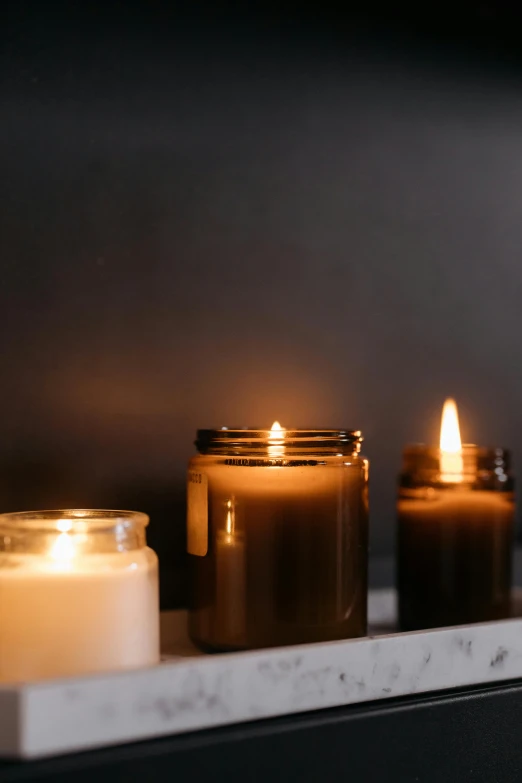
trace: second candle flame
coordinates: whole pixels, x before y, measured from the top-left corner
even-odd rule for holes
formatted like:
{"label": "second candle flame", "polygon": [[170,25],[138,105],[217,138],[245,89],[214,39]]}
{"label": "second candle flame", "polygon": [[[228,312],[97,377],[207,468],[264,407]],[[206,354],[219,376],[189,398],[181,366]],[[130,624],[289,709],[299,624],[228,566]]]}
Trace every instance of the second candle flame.
{"label": "second candle flame", "polygon": [[460,482],[463,478],[463,464],[462,447],[457,407],[455,399],[447,398],[444,404],[442,416],[440,438],[440,477],[442,481],[449,482]]}

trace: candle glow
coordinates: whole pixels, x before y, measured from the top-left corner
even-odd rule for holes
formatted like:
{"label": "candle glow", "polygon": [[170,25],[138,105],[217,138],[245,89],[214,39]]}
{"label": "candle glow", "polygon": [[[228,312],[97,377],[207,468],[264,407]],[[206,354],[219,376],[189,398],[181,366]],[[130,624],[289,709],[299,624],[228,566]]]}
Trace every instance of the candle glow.
{"label": "candle glow", "polygon": [[283,456],[285,452],[284,445],[284,429],[277,420],[275,421],[270,430],[268,437],[269,442],[268,451],[269,456],[274,457],[278,457]]}
{"label": "candle glow", "polygon": [[226,522],[225,527],[226,539],[225,539],[227,543],[232,543],[234,538],[235,530],[235,517],[234,506],[233,501],[229,499],[226,504],[227,510]]}
{"label": "candle glow", "polygon": [[49,557],[58,567],[65,568],[70,568],[76,553],[76,549],[72,538],[70,535],[73,525],[71,520],[63,519],[57,521],[56,526],[58,533],[59,533],[49,551]]}
{"label": "candle glow", "polygon": [[448,398],[444,403],[442,416],[440,438],[440,481],[457,483],[463,481],[463,466],[462,445],[461,441],[457,406],[455,400]]}

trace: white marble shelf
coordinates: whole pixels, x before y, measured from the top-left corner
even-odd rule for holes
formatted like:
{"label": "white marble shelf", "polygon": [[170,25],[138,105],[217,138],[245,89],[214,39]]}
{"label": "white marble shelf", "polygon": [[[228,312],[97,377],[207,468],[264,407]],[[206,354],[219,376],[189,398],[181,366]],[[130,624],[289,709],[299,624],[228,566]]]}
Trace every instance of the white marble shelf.
{"label": "white marble shelf", "polygon": [[392,590],[370,592],[371,635],[363,639],[212,656],[199,653],[190,643],[185,632],[186,612],[172,612],[162,615],[162,642],[166,660],[158,667],[100,676],[32,683],[16,687],[0,687],[0,757],[33,758],[302,712],[463,686],[522,678],[522,618],[493,623],[402,634],[394,630],[395,598]]}

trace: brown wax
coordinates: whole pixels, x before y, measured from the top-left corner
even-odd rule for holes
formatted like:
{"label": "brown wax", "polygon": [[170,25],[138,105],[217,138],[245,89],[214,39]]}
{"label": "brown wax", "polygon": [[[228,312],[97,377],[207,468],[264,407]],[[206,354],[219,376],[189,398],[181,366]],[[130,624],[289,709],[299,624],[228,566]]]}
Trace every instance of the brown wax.
{"label": "brown wax", "polygon": [[[194,469],[203,470],[208,477],[208,508],[209,548],[205,557],[191,556],[192,577],[191,636],[198,645],[208,650],[233,650],[332,640],[360,636],[366,633],[367,556],[367,512],[363,461],[358,459],[349,468],[339,463],[325,466],[271,467],[224,465],[199,457],[194,460]],[[231,537],[224,531],[230,501],[234,508],[234,532]]]}
{"label": "brown wax", "polygon": [[401,491],[398,503],[398,562],[399,622],[403,631],[497,620],[510,615],[513,525],[513,498],[512,493],[478,490],[459,486],[437,489],[422,489]]}
{"label": "brown wax", "polygon": [[242,534],[218,531],[215,540],[215,581],[221,588],[215,592],[215,620],[214,624],[218,640],[222,639],[224,644],[231,646],[244,644],[245,630],[245,583],[246,575],[245,546]]}

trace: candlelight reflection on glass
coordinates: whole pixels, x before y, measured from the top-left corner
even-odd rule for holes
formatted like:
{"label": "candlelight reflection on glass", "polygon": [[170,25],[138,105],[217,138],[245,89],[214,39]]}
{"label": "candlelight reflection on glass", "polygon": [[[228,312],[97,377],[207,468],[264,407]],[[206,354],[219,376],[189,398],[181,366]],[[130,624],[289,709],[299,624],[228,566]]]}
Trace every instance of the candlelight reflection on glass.
{"label": "candlelight reflection on glass", "polygon": [[194,641],[205,650],[233,650],[362,636],[366,630],[367,488],[368,463],[359,453],[362,439],[359,431],[329,430],[287,430],[276,421],[270,430],[238,429],[199,430],[196,444],[200,454],[190,461],[188,476],[188,544],[192,574],[190,632]]}
{"label": "candlelight reflection on glass", "polygon": [[457,407],[454,400],[448,399],[444,404],[439,448],[422,445],[406,446],[403,455],[403,470],[400,477],[398,500],[398,549],[397,553],[399,620],[402,629],[409,630],[494,620],[509,616],[511,583],[514,508],[513,479],[510,470],[510,453],[503,448],[486,448],[461,443]]}
{"label": "candlelight reflection on glass", "polygon": [[149,517],[137,512],[76,509],[57,511],[26,512],[0,515],[0,683],[77,675],[156,664],[159,660],[159,614],[157,557],[147,546],[144,533]]}

